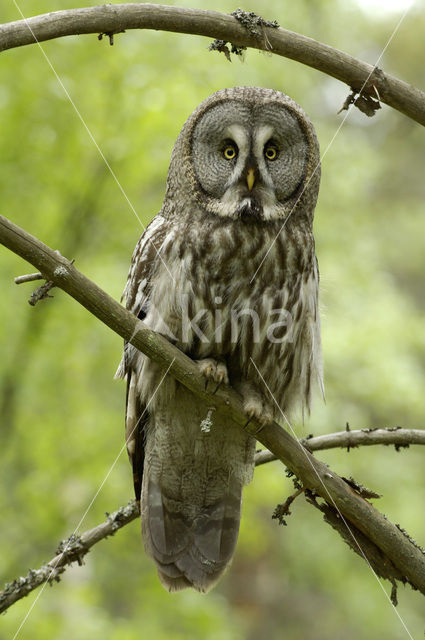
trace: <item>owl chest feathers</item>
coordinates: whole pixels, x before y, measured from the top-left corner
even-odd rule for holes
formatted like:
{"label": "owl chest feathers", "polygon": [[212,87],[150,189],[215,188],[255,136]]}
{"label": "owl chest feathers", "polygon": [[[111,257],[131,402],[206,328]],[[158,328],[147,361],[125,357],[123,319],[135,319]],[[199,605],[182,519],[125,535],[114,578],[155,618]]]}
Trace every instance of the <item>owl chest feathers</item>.
{"label": "owl chest feathers", "polygon": [[301,395],[301,404],[309,404],[311,378],[320,374],[320,343],[317,304],[318,276],[312,236],[309,231],[282,229],[280,225],[237,224],[233,221],[212,220],[207,217],[202,223],[173,227],[165,237],[150,285],[150,299],[145,321],[149,326],[165,335],[193,358],[222,357],[238,376],[258,379],[257,367],[268,382],[271,390],[286,407]]}

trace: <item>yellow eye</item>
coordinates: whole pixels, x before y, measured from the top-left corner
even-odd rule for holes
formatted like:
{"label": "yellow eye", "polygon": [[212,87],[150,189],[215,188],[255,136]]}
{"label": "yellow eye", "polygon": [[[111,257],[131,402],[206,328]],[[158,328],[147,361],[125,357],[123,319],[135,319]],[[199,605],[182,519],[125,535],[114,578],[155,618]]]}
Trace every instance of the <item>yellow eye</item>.
{"label": "yellow eye", "polygon": [[276,147],[272,145],[269,145],[265,147],[264,154],[267,159],[271,161],[275,160],[276,159],[278,155],[278,151]]}
{"label": "yellow eye", "polygon": [[233,145],[226,145],[226,146],[223,150],[223,155],[225,159],[230,160],[235,159],[237,155],[237,150],[235,146]]}

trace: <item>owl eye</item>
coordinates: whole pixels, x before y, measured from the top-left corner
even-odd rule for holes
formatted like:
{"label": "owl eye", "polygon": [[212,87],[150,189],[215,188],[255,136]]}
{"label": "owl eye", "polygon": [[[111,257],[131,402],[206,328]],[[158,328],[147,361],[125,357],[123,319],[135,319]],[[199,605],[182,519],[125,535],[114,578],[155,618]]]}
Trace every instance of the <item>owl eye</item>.
{"label": "owl eye", "polygon": [[232,160],[236,158],[238,154],[238,150],[235,144],[226,144],[226,146],[224,147],[222,152],[225,159],[228,160]]}
{"label": "owl eye", "polygon": [[272,161],[277,159],[278,155],[278,150],[276,146],[271,144],[267,144],[264,149],[264,154],[267,160],[268,160]]}

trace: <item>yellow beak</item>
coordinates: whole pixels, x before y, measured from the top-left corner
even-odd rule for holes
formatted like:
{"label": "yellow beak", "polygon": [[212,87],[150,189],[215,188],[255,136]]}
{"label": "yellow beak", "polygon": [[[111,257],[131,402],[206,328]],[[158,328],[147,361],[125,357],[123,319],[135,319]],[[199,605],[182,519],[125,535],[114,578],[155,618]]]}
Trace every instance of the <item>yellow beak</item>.
{"label": "yellow beak", "polygon": [[255,181],[255,174],[254,169],[250,168],[247,172],[247,177],[246,179],[249,191],[252,191]]}

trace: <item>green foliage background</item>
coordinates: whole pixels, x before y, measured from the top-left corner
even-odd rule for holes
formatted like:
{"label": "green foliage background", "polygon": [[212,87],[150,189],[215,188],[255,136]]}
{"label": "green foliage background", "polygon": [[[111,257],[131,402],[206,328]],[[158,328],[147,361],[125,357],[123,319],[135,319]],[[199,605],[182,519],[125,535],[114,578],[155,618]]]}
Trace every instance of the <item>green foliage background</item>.
{"label": "green foliage background", "polygon": [[[301,103],[316,125],[324,157],[322,188],[316,215],[315,232],[322,277],[322,313],[327,403],[317,400],[309,421],[293,424],[298,436],[342,430],[348,420],[352,428],[382,426],[424,427],[425,362],[423,273],[424,257],[424,130],[417,124],[384,106],[372,120],[353,111],[334,140],[343,116],[336,114],[348,92],[345,85],[295,62],[252,51],[229,64],[222,54],[208,52],[205,38],[139,30],[116,36],[114,47],[94,36],[70,37],[42,44],[44,51],[129,198],[122,193],[38,46],[34,45],[0,54],[0,178],[1,212],[76,262],[78,267],[118,299],[124,286],[130,257],[141,230],[132,206],[145,225],[160,208],[171,147],[185,119],[200,101],[218,88],[241,84],[268,86],[284,91]],[[293,489],[280,464],[258,468],[254,482],[246,489],[240,538],[233,566],[216,589],[205,597],[189,591],[170,596],[161,588],[152,564],[144,555],[137,522],[95,547],[83,566],[68,570],[59,585],[43,590],[18,638],[135,640],[140,638],[230,640],[265,638],[368,640],[378,638],[403,639],[408,636],[399,615],[413,637],[423,637],[424,597],[401,587],[397,614],[388,600],[389,584],[380,585],[365,563],[352,553],[311,507],[297,500],[285,529],[270,519],[273,510]],[[26,302],[33,285],[14,286],[13,276],[31,271],[26,262],[1,249],[0,468],[0,574],[5,582],[51,558],[60,539],[91,527],[132,497],[132,483],[123,443],[124,384],[112,379],[121,351],[121,340],[62,292],[56,290],[54,299],[30,308]],[[353,0],[271,0],[265,4],[247,0],[243,7],[374,64],[399,18],[398,13],[365,11]],[[366,448],[347,452],[324,452],[319,456],[345,477],[350,475],[383,495],[377,506],[424,545],[425,538],[423,453],[417,448],[397,453],[393,448]],[[419,2],[410,11],[379,66],[424,89],[425,9]],[[40,591],[17,603],[0,621],[0,638],[12,638]],[[96,2],[44,0],[19,0],[25,16]],[[168,0],[168,4],[232,11],[237,5],[226,0]],[[15,5],[9,0],[1,5],[0,22],[20,19]]]}

